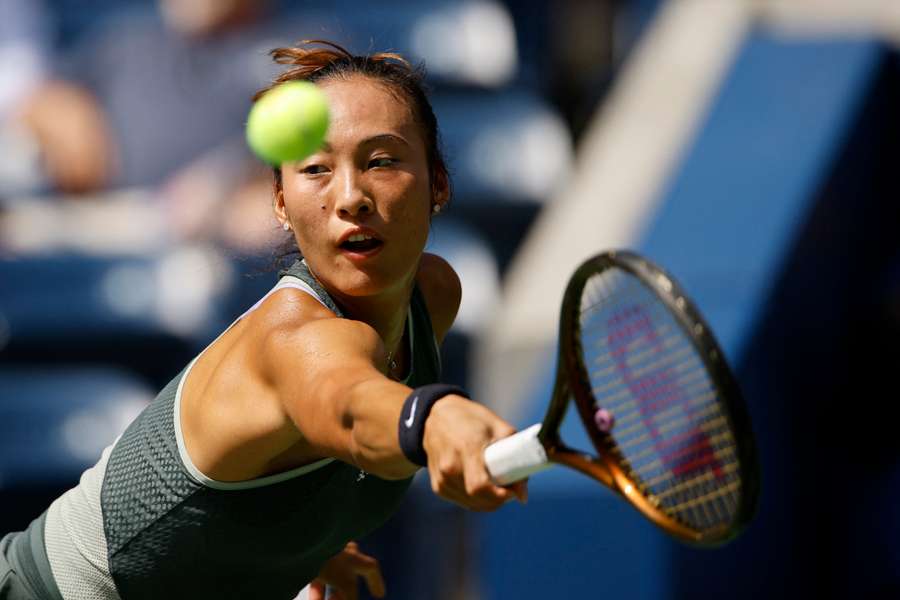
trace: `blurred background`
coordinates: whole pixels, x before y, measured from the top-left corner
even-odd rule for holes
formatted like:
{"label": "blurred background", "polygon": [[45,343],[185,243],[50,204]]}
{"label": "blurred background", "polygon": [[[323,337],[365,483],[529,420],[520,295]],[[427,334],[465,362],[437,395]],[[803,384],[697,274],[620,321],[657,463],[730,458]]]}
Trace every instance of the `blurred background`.
{"label": "blurred background", "polygon": [[78,477],[168,380],[275,282],[277,249],[284,240],[270,211],[270,174],[245,149],[242,134],[251,95],[275,74],[266,51],[305,38],[329,38],[359,53],[394,49],[425,63],[456,189],[452,207],[435,221],[428,248],[453,262],[464,282],[463,307],[444,348],[447,381],[460,383],[520,428],[540,420],[552,385],[558,307],[568,275],[581,260],[605,248],[632,248],[655,260],[681,281],[715,330],[745,392],[762,456],[763,492],[758,518],[740,539],[717,551],[700,551],[673,542],[606,490],[561,469],[534,477],[528,506],[508,506],[493,515],[469,515],[432,497],[426,477],[419,476],[400,514],[363,545],[382,559],[391,599],[417,599],[871,597],[900,598],[900,438],[888,413],[899,394],[887,379],[900,362],[900,212],[898,176],[900,5],[893,0],[402,0],[382,5],[344,0],[0,0],[0,533],[23,528]]}

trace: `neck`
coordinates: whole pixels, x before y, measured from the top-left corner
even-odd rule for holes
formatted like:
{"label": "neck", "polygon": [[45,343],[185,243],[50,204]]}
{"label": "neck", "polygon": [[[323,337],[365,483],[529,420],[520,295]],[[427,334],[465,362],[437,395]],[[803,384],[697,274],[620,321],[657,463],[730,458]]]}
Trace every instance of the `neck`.
{"label": "neck", "polygon": [[405,327],[412,289],[411,285],[401,293],[389,298],[384,296],[359,298],[333,297],[345,313],[355,319],[365,322],[374,328],[384,342],[386,351],[396,357],[397,352],[400,347]]}
{"label": "neck", "polygon": [[384,343],[386,352],[398,359],[400,354],[407,316],[414,283],[414,278],[410,276],[410,280],[374,296],[366,296],[360,297],[348,296],[326,288],[329,294],[347,316],[366,323],[374,328]]}

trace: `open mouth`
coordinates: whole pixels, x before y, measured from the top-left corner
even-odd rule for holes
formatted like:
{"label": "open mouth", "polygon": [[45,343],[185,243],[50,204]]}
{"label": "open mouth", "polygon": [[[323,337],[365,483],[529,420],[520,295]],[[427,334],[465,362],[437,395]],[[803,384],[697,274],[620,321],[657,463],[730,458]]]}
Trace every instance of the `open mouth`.
{"label": "open mouth", "polygon": [[362,234],[358,234],[352,236],[347,240],[340,244],[340,247],[345,250],[356,253],[364,253],[369,252],[381,247],[383,243],[382,241],[370,236]]}

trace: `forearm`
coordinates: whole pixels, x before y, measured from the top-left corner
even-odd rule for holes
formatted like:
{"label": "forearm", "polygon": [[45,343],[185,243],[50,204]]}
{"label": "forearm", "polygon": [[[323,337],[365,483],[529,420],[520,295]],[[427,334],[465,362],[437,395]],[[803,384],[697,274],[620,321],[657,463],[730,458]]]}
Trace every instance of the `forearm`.
{"label": "forearm", "polygon": [[397,434],[399,422],[404,401],[411,391],[408,387],[384,377],[374,377],[348,386],[345,404],[344,423],[349,431],[348,442],[349,446],[348,450],[354,464],[365,470],[385,479],[401,479],[413,475],[418,467],[407,460],[400,448]]}

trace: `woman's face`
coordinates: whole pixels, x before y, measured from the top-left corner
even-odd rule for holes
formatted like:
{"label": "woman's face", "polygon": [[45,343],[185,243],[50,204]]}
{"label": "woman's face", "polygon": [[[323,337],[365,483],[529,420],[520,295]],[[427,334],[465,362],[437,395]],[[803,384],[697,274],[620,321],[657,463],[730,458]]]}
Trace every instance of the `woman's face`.
{"label": "woman's face", "polygon": [[355,297],[372,295],[411,284],[427,239],[433,199],[423,137],[409,107],[376,81],[358,75],[346,80],[329,80],[318,83],[329,100],[330,123],[325,142],[317,153],[301,161],[282,164],[282,193],[275,196],[275,212],[280,221],[290,223],[301,251],[313,273],[332,292]]}

